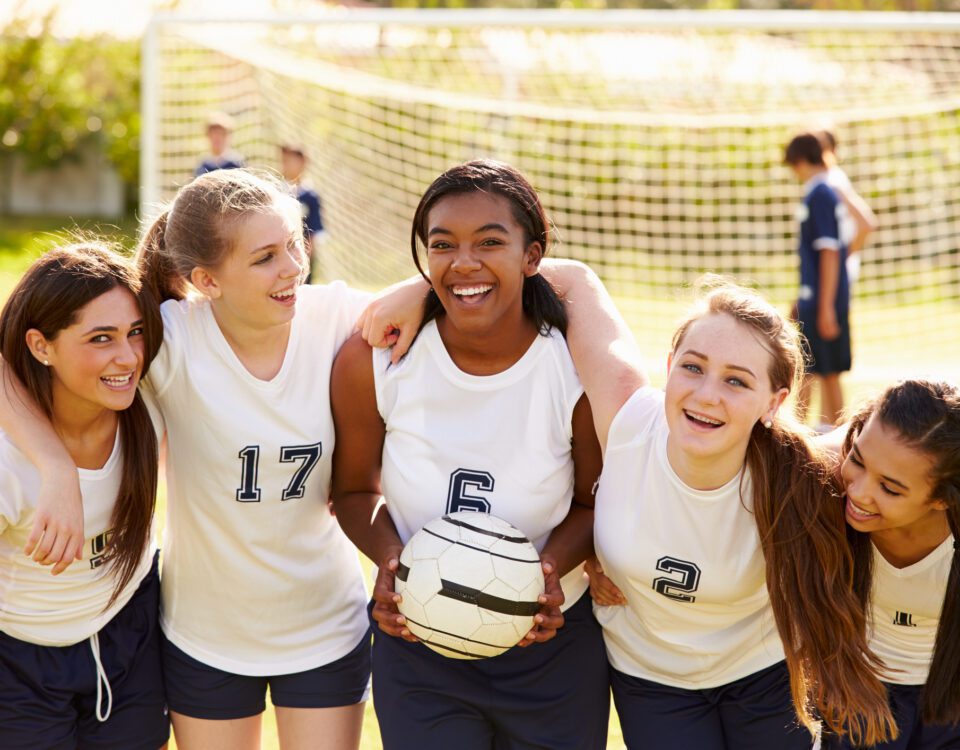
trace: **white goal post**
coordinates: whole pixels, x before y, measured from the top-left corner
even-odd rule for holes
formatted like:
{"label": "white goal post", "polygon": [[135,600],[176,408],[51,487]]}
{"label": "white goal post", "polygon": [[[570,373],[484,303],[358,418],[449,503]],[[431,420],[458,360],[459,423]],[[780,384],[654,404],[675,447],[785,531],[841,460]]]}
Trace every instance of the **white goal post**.
{"label": "white goal post", "polygon": [[869,240],[853,304],[854,370],[881,383],[898,374],[960,375],[960,15],[791,11],[646,11],[370,10],[256,19],[156,17],[146,32],[143,51],[142,214],[147,218],[187,180],[206,149],[203,126],[211,111],[226,111],[236,123],[232,144],[252,166],[279,168],[279,142],[301,142],[309,155],[309,175],[321,196],[328,235],[320,251],[323,274],[374,288],[413,273],[409,252],[410,221],[421,192],[445,168],[468,159],[491,156],[517,165],[537,188],[557,229],[553,254],[585,260],[602,276],[633,326],[656,372],[690,284],[706,270],[754,283],[785,308],[796,294],[796,209],[802,191],[782,162],[784,144],[799,130],[828,124],[838,134],[840,164],[877,215],[881,227]]}

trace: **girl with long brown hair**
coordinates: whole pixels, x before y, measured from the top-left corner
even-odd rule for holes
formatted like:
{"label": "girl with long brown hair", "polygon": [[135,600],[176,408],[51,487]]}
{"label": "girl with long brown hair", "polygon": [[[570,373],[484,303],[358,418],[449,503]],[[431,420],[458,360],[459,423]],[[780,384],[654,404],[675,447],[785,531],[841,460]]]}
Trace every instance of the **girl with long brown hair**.
{"label": "girl with long brown hair", "polygon": [[[845,439],[840,473],[845,497],[844,511],[856,560],[857,588],[869,607],[870,648],[883,660],[891,707],[901,732],[897,740],[875,746],[887,750],[943,750],[960,746],[960,555],[957,548],[960,537],[960,388],[949,383],[909,379],[889,388],[853,416]],[[844,748],[855,744],[845,740]]]}
{"label": "girl with long brown hair", "polygon": [[21,551],[36,514],[41,478],[33,464],[0,432],[0,744],[3,748],[105,746],[152,750],[165,745],[169,734],[160,662],[156,549],[151,532],[157,482],[157,431],[137,387],[160,346],[161,326],[157,304],[128,261],[99,243],[84,242],[54,249],[35,261],[14,289],[0,315],[0,351],[5,362],[4,381],[15,375],[52,424],[77,467],[87,536],[79,563],[55,579]]}
{"label": "girl with long brown hair", "polygon": [[644,387],[625,399],[614,389],[587,389],[606,452],[596,505],[595,542],[601,570],[620,590],[599,598],[597,608],[611,662],[613,694],[628,747],[695,747],[699,750],[809,748],[813,737],[796,722],[815,732],[819,718],[833,731],[872,743],[896,733],[875,659],[867,647],[863,606],[853,590],[853,559],[846,545],[840,507],[828,502],[830,463],[781,410],[801,371],[802,359],[796,329],[757,294],[726,284],[710,290],[674,334],[665,393]]}

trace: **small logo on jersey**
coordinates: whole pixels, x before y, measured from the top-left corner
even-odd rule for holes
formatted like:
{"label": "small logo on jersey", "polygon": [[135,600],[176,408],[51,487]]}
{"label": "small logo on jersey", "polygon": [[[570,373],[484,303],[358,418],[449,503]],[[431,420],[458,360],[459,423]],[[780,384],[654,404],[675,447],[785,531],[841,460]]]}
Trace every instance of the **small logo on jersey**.
{"label": "small logo on jersey", "polygon": [[95,569],[101,566],[105,561],[105,552],[113,532],[109,530],[96,536],[91,539],[90,565],[91,569]]}
{"label": "small logo on jersey", "polygon": [[916,624],[912,620],[912,613],[904,612],[896,611],[893,623],[895,625],[909,627],[916,627]]}

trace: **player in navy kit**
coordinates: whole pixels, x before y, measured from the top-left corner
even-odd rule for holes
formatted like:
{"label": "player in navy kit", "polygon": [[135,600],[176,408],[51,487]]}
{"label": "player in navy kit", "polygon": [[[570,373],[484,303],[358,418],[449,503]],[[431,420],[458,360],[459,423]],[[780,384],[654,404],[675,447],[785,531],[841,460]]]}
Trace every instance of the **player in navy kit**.
{"label": "player in navy kit", "polygon": [[[387,353],[373,351],[358,338],[345,345],[334,367],[332,390],[337,436],[333,496],[340,523],[359,548],[381,566],[374,592],[374,700],[385,748],[537,748],[599,750],[605,747],[609,698],[606,661],[599,629],[591,614],[582,563],[591,551],[594,482],[599,474],[600,457],[589,408],[562,335],[567,326],[563,304],[538,269],[548,243],[548,224],[534,189],[515,169],[497,162],[478,160],[448,170],[426,190],[414,218],[411,243],[417,268],[423,246],[432,285],[422,331],[402,361],[391,366]],[[517,526],[540,550],[547,584],[536,626],[517,647],[491,659],[466,661],[444,658],[416,642],[396,608],[393,575],[403,543],[430,519],[458,509],[492,513]],[[382,492],[386,505],[370,523]]]}
{"label": "player in navy kit", "polygon": [[863,609],[850,584],[852,569],[839,508],[828,502],[830,464],[779,411],[803,365],[795,328],[759,296],[737,287],[721,287],[709,293],[675,333],[665,394],[645,387],[626,398],[622,390],[586,387],[606,449],[597,500],[595,542],[603,572],[617,585],[612,596],[599,593],[597,609],[611,662],[613,694],[629,748],[672,746],[703,750],[809,748],[813,739],[796,718],[813,731],[818,716],[836,731],[861,731],[871,742],[885,737],[891,720],[875,662],[867,650]]}
{"label": "player in navy kit", "polygon": [[841,220],[846,210],[838,195],[828,184],[828,170],[823,158],[821,144],[814,133],[804,133],[795,137],[786,147],[785,160],[803,184],[804,197],[798,208],[799,230],[800,288],[796,307],[797,317],[808,346],[807,378],[799,395],[801,418],[805,417],[811,378],[816,378],[820,386],[822,419],[825,426],[835,425],[844,406],[839,376],[851,367],[851,340],[849,322],[850,293],[846,265],[847,249],[841,240]]}
{"label": "player in navy kit", "polygon": [[[956,547],[960,534],[960,389],[949,383],[908,380],[891,387],[852,418],[844,446],[841,476],[845,494],[845,518],[851,528],[859,590],[871,608],[870,647],[886,664],[884,678],[901,735],[894,741],[874,746],[886,750],[941,750],[960,748],[960,618],[960,556]],[[842,744],[825,741],[825,748]]]}
{"label": "player in navy kit", "polygon": [[141,289],[135,270],[127,260],[97,243],[86,242],[52,250],[33,264],[11,294],[0,316],[0,350],[9,370],[21,380],[67,444],[79,477],[87,534],[80,561],[56,578],[21,551],[37,510],[42,477],[33,464],[0,433],[0,747],[10,750],[33,748],[117,747],[150,750],[165,746],[169,733],[160,660],[156,550],[151,525],[157,481],[157,435],[137,386],[159,347],[161,327],[156,302]]}

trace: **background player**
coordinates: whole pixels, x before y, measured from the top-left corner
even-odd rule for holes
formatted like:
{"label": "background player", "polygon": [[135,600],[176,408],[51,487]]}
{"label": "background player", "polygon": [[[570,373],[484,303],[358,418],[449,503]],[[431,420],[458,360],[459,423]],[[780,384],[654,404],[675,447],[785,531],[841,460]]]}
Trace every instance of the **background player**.
{"label": "background player", "polygon": [[319,195],[305,179],[306,157],[303,146],[289,143],[281,145],[281,164],[283,177],[287,181],[300,204],[303,221],[303,229],[304,245],[307,256],[307,273],[303,283],[310,284],[312,279],[311,272],[312,264],[315,259],[315,252],[324,231],[322,220],[321,203]]}
{"label": "background player", "polygon": [[54,249],[33,263],[13,291],[0,315],[0,349],[9,375],[16,374],[64,440],[79,477],[87,534],[80,561],[57,579],[20,551],[31,528],[40,492],[40,476],[33,464],[0,434],[0,746],[7,749],[82,747],[117,747],[152,750],[165,745],[169,734],[161,670],[158,613],[159,584],[151,523],[157,484],[157,436],[147,408],[136,387],[160,345],[160,318],[155,300],[141,289],[132,264],[101,245],[87,242]]}
{"label": "background player", "polygon": [[214,113],[208,119],[206,127],[206,134],[210,147],[210,152],[195,169],[194,176],[199,176],[220,169],[228,169],[243,168],[245,164],[243,157],[229,147],[229,141],[233,126],[233,119],[224,113]]}
{"label": "background player", "polygon": [[[401,363],[391,367],[388,352],[374,351],[358,337],[345,345],[333,369],[332,395],[338,442],[334,460],[334,500],[340,523],[359,548],[380,566],[373,604],[375,705],[385,748],[586,748],[605,748],[609,706],[607,666],[599,627],[593,618],[582,563],[592,550],[593,488],[600,471],[600,455],[587,402],[563,338],[567,323],[563,304],[538,270],[549,240],[547,220],[533,187],[512,167],[493,161],[474,161],[449,169],[426,190],[414,215],[411,246],[418,270],[420,246],[425,247],[431,289],[421,332]],[[518,527],[540,550],[548,583],[537,625],[522,645],[494,658],[470,662],[446,658],[415,642],[397,610],[393,581],[400,551],[415,531],[437,516],[460,510],[493,513]],[[377,513],[382,489],[387,511]]]}
{"label": "background player", "polygon": [[956,541],[960,536],[960,390],[952,384],[913,380],[894,385],[854,416],[846,437],[841,475],[846,495],[845,516],[852,530],[860,592],[871,605],[871,649],[884,660],[891,706],[900,729],[898,740],[875,746],[887,750],[937,750],[960,747],[960,619],[960,560]]}
{"label": "background player", "polygon": [[864,610],[848,584],[853,572],[839,507],[824,501],[832,462],[817,453],[780,409],[800,372],[802,358],[796,329],[756,293],[728,285],[709,292],[674,334],[665,393],[645,387],[628,397],[588,390],[601,439],[607,438],[595,520],[595,545],[603,570],[626,596],[600,598],[598,611],[611,663],[613,693],[627,745],[635,748],[675,745],[699,750],[809,748],[812,736],[796,725],[797,715],[812,730],[817,714],[836,730],[863,727],[870,742],[886,736],[891,724],[884,691],[866,645]]}
{"label": "background player", "polygon": [[851,287],[859,276],[863,248],[869,235],[878,229],[879,224],[875,214],[867,203],[854,189],[849,178],[839,164],[836,152],[837,138],[831,129],[818,130],[816,134],[821,146],[823,160],[827,168],[827,183],[841,199],[844,205],[845,211],[841,216],[839,223],[841,243],[847,248],[846,269]]}
{"label": "background player", "polygon": [[840,375],[851,368],[851,344],[849,324],[850,295],[845,262],[846,250],[840,239],[839,218],[843,204],[827,183],[827,170],[818,138],[813,133],[802,133],[793,138],[787,146],[784,159],[803,185],[803,199],[798,210],[799,228],[800,285],[797,306],[797,317],[808,346],[807,377],[798,396],[798,416],[804,421],[809,402],[811,376],[817,380],[820,388],[821,420],[824,425],[835,425],[842,411],[843,403]]}

